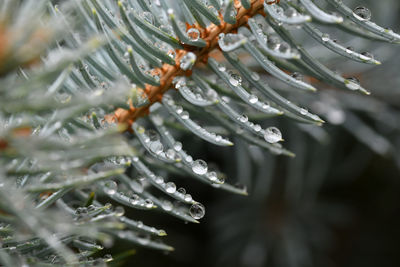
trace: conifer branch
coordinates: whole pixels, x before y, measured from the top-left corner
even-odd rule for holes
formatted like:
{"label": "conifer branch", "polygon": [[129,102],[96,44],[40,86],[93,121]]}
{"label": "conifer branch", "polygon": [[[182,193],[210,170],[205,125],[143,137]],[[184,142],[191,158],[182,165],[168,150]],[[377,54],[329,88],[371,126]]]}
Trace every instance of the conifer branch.
{"label": "conifer branch", "polygon": [[[248,19],[258,14],[266,15],[263,9],[264,0],[253,0],[250,9],[245,9],[240,2],[237,0],[235,2],[235,8],[237,11],[236,20],[236,24],[230,24],[224,21],[222,14],[220,14],[221,23],[218,25],[212,24],[206,28],[201,27],[198,23],[191,25],[187,25],[187,29],[194,28],[199,29],[201,38],[206,41],[206,46],[200,50],[180,42],[184,49],[176,49],[176,57],[174,66],[164,63],[161,68],[155,68],[154,72],[161,73],[160,82],[159,86],[146,85],[145,91],[149,100],[149,104],[143,107],[135,108],[132,106],[127,110],[120,108],[115,111],[114,116],[108,116],[109,121],[115,120],[121,123],[126,123],[130,125],[138,118],[147,114],[149,108],[153,103],[161,101],[163,95],[167,90],[171,89],[171,85],[174,78],[183,75],[190,76],[192,71],[184,71],[179,67],[181,59],[189,52],[195,53],[197,57],[196,65],[206,63],[209,56],[218,46],[218,36],[222,33],[236,33],[239,27],[247,25]],[[122,5],[120,1],[118,5]]]}

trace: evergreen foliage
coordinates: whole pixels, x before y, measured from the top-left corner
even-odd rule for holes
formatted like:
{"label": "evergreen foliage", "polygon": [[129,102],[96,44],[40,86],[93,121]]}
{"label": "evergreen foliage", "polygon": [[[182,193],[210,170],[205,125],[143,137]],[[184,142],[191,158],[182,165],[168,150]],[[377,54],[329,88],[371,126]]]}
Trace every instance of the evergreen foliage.
{"label": "evergreen foliage", "polygon": [[[198,223],[207,211],[194,187],[186,189],[175,184],[173,176],[183,176],[234,194],[248,195],[246,186],[234,182],[204,160],[196,158],[196,151],[185,150],[179,138],[190,136],[233,151],[241,157],[264,159],[263,151],[293,157],[307,148],[292,151],[282,146],[284,140],[295,140],[305,132],[319,141],[325,142],[328,135],[322,126],[326,122],[341,125],[378,154],[399,157],[388,138],[376,132],[357,115],[357,110],[377,117],[379,107],[392,108],[370,96],[355,74],[382,63],[373,54],[343,45],[331,36],[347,32],[354,37],[363,37],[363,43],[397,46],[400,41],[400,34],[373,23],[369,9],[362,7],[351,9],[341,0],[312,1],[308,0],[213,0],[127,0],[121,1],[71,0],[58,3],[48,0],[0,0],[0,245],[0,262],[6,266],[45,266],[54,264],[92,266],[104,265],[113,260],[112,256],[97,253],[119,240],[161,251],[172,251],[173,247],[160,240],[167,232],[123,214],[125,209],[153,210],[168,214],[190,223]],[[327,66],[334,59],[358,62],[354,77],[340,74]],[[294,192],[296,176],[292,173],[292,183],[286,192],[291,201],[299,201]],[[386,112],[388,128],[399,129],[393,112]],[[287,137],[274,124],[283,116],[284,127],[290,129]],[[323,47],[332,52],[329,56],[320,57]],[[319,45],[311,49],[308,39],[314,39]],[[268,194],[267,190],[253,194],[264,197]],[[244,152],[245,144],[251,144],[252,150]],[[317,99],[311,94],[320,89]],[[268,187],[268,182],[263,182],[259,188]],[[127,251],[121,258],[132,253]],[[239,144],[237,149],[229,147]]]}

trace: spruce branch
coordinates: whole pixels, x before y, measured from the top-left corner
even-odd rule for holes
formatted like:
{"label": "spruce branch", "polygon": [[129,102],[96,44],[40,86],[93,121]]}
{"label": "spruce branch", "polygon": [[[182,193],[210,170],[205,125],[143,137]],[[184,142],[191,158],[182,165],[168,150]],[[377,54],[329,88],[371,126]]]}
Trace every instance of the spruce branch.
{"label": "spruce branch", "polygon": [[[347,28],[352,34],[386,42],[399,43],[399,35],[370,21],[364,10],[351,11],[338,0],[327,1],[343,15],[332,14],[312,1],[233,0],[219,1],[188,0],[134,1],[71,0],[60,6],[55,6],[48,0],[0,0],[0,53],[0,200],[0,263],[7,265],[20,265],[30,262],[39,266],[49,264],[72,265],[94,265],[110,262],[109,256],[94,260],[89,258],[116,239],[157,250],[172,251],[172,247],[156,239],[166,235],[165,231],[125,216],[122,206],[147,212],[156,210],[187,222],[198,223],[206,212],[199,196],[175,184],[176,176],[184,176],[216,188],[240,195],[247,195],[247,188],[234,182],[202,159],[194,159],[195,151],[186,151],[179,139],[186,134],[221,147],[230,147],[243,141],[276,154],[293,157],[294,153],[280,145],[286,138],[273,124],[278,116],[291,118],[289,124],[320,139],[326,136],[325,129],[309,130],[314,126],[341,120],[330,113],[346,110],[347,120],[342,126],[377,153],[384,155],[393,153],[390,141],[382,137],[356,116],[356,109],[343,99],[350,98],[335,91],[328,93],[330,102],[317,105],[308,92],[317,90],[315,79],[338,88],[368,93],[356,78],[345,78],[328,68],[293,31],[292,25],[301,29],[335,54],[368,66],[381,64],[371,53],[362,53],[339,44],[320,30],[321,24],[329,24],[339,29]],[[325,119],[308,110],[304,106],[310,106]],[[362,104],[363,112],[370,105]],[[121,206],[113,207],[107,200]],[[380,113],[374,109],[367,114]]]}
{"label": "spruce branch", "polygon": [[[238,28],[247,25],[248,19],[258,14],[262,14],[265,15],[263,8],[264,0],[253,0],[251,3],[251,7],[247,9],[240,4],[239,1],[235,1],[236,16],[235,23],[231,24],[225,21],[221,14],[220,16],[219,25],[212,24],[206,28],[202,27],[198,24],[191,25],[187,25],[187,30],[192,29],[197,29],[200,33],[200,37],[205,43],[205,47],[199,49],[190,45],[188,45],[181,41],[180,43],[185,49],[176,49],[175,65],[165,64],[160,68],[154,71],[161,74],[159,86],[146,85],[145,91],[149,100],[149,104],[143,107],[137,108],[131,107],[129,110],[119,109],[115,111],[115,118],[118,122],[123,123],[131,124],[138,118],[148,113],[149,106],[154,103],[160,101],[165,92],[170,89],[174,78],[183,75],[191,75],[191,71],[185,71],[180,68],[180,60],[189,52],[195,53],[197,60],[194,66],[207,62],[209,56],[218,46],[218,36],[222,33],[226,34],[228,33],[237,32]],[[118,5],[122,8],[122,4],[119,0]],[[171,14],[169,15],[172,17],[175,15]],[[110,116],[108,119],[113,120]]]}

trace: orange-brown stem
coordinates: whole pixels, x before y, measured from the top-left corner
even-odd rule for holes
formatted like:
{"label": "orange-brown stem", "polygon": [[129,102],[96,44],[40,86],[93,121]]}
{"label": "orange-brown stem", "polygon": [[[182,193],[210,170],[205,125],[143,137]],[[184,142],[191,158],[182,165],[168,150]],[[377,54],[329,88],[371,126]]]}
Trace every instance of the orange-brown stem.
{"label": "orange-brown stem", "polygon": [[[165,64],[160,68],[155,70],[161,73],[159,86],[146,85],[145,91],[147,94],[149,100],[149,104],[144,107],[136,108],[132,107],[128,110],[118,108],[112,116],[107,116],[106,120],[116,121],[120,123],[131,125],[136,119],[145,115],[148,114],[149,107],[154,103],[161,100],[164,93],[171,88],[172,81],[175,77],[183,75],[191,75],[191,72],[186,72],[179,68],[180,59],[188,52],[186,49],[177,49],[176,52],[175,66]],[[236,31],[239,27],[247,24],[248,19],[258,14],[264,15],[263,6],[264,0],[253,0],[251,8],[247,10],[240,5],[239,1],[235,1],[235,6],[237,9],[237,23],[233,25],[227,23],[221,18],[221,23],[219,26],[212,24],[208,28],[203,28],[198,25],[190,25],[187,27],[195,27],[200,31],[201,37],[205,40],[207,45],[204,48],[196,50],[190,49],[191,52],[195,53],[197,57],[197,61],[196,65],[206,62],[209,55],[218,45],[218,37],[220,33],[231,33]]]}

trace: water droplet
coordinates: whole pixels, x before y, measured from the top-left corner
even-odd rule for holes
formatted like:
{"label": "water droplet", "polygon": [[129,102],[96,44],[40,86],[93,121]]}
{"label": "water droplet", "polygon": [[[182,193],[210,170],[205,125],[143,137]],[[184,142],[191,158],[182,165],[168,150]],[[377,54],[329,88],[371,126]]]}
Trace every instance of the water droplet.
{"label": "water droplet", "polygon": [[181,114],[183,111],[183,107],[181,106],[177,106],[176,105],[175,110],[177,114]]}
{"label": "water droplet", "polygon": [[244,114],[240,116],[239,119],[240,122],[244,123],[248,122],[248,117]]}
{"label": "water droplet", "polygon": [[192,156],[188,155],[187,157],[186,155],[185,161],[189,163],[191,163],[193,160]]}
{"label": "water droplet", "polygon": [[326,42],[330,40],[330,38],[329,34],[325,33],[321,35],[323,36],[321,37],[323,42]]}
{"label": "water droplet", "polygon": [[117,191],[118,186],[116,182],[112,180],[109,180],[104,183],[105,188],[104,186],[104,190],[107,195],[108,194],[112,195],[116,193]]}
{"label": "water droplet", "polygon": [[286,9],[284,13],[285,15],[286,16],[290,18],[290,17],[294,17],[298,15],[297,11],[293,8],[292,7],[288,7],[290,8]]}
{"label": "water droplet", "polygon": [[193,162],[192,167],[193,172],[200,175],[205,175],[203,174],[207,173],[208,168],[207,164],[204,160],[200,160],[200,159]]}
{"label": "water droplet", "polygon": [[254,104],[258,102],[258,97],[257,96],[252,94],[252,95],[249,96],[249,102],[252,104]]}
{"label": "water droplet", "polygon": [[354,52],[354,48],[350,46],[346,48],[346,53],[350,54]]}
{"label": "water droplet", "polygon": [[226,71],[226,67],[222,64],[218,64],[218,70],[222,72]]}
{"label": "water droplet", "polygon": [[185,194],[184,199],[186,202],[191,202],[193,200],[191,195],[189,194]]}
{"label": "water droplet", "polygon": [[178,141],[179,142],[175,142],[174,147],[175,151],[179,151],[177,152],[181,151],[182,147],[182,143]]}
{"label": "water droplet", "polygon": [[157,131],[150,129],[145,132],[145,133],[147,137],[146,140],[146,142],[152,142],[159,141],[160,139],[160,137]]}
{"label": "water droplet", "polygon": [[189,119],[189,113],[186,111],[185,111],[180,114],[181,118],[185,120],[188,119]]}
{"label": "water droplet", "polygon": [[308,110],[304,108],[301,108],[300,111],[301,114],[304,115],[308,114]]}
{"label": "water droplet", "polygon": [[372,15],[370,10],[368,8],[360,6],[357,6],[353,11],[353,15],[358,19],[362,21],[368,21],[370,20]]}
{"label": "water droplet", "polygon": [[219,178],[218,176],[217,183],[219,184],[223,184],[225,182],[225,178],[221,176]]}
{"label": "water droplet", "polygon": [[212,172],[207,173],[207,176],[209,180],[214,182],[217,181],[218,177],[217,178],[217,173],[214,171],[210,171]]}
{"label": "water droplet", "polygon": [[121,206],[117,206],[114,211],[114,214],[118,217],[120,217],[124,215],[125,211],[123,207]]}
{"label": "water droplet", "polygon": [[276,143],[278,142],[282,139],[282,135],[279,129],[275,127],[270,127],[265,130],[264,139],[269,143]]}
{"label": "water droplet", "polygon": [[160,141],[154,141],[149,144],[149,148],[151,152],[155,153],[157,155],[161,154],[161,151],[162,153],[164,148],[163,145]]}
{"label": "water droplet", "polygon": [[361,55],[365,57],[367,59],[374,59],[373,53],[372,55],[370,52],[364,51],[366,52],[362,52]]}
{"label": "water droplet", "polygon": [[360,88],[360,82],[357,78],[353,77],[349,78],[347,78],[345,83],[346,87],[350,89],[351,90],[359,90]]}
{"label": "water droplet", "polygon": [[195,219],[200,219],[204,217],[205,213],[205,207],[200,203],[196,203],[192,205],[189,210],[191,216]]}
{"label": "water droplet", "polygon": [[274,50],[278,49],[278,48],[280,44],[280,40],[277,36],[271,35],[273,36],[269,36],[267,43],[267,44],[269,48]]}
{"label": "water droplet", "polygon": [[284,42],[280,43],[279,47],[279,51],[282,53],[287,53],[290,49],[290,47],[288,43],[287,42]]}
{"label": "water droplet", "polygon": [[182,187],[181,187],[177,189],[177,192],[184,195],[186,194],[186,190]]}
{"label": "water droplet", "polygon": [[302,74],[298,72],[294,72],[291,76],[297,80],[302,81],[304,77],[303,76]]}
{"label": "water droplet", "polygon": [[159,236],[163,236],[167,235],[165,230],[161,229],[159,231],[158,229],[158,234]]}
{"label": "water droplet", "polygon": [[175,86],[176,89],[179,89],[186,86],[186,82],[187,82],[185,77],[179,76],[178,76],[174,78],[172,82]]}
{"label": "water droplet", "polygon": [[175,159],[176,154],[174,150],[172,149],[168,149],[166,152],[166,156],[167,158],[172,160]]}
{"label": "water droplet", "polygon": [[255,81],[259,81],[260,77],[258,74],[259,73],[253,72],[252,71],[251,78]]}
{"label": "water droplet", "polygon": [[165,186],[166,192],[172,194],[176,192],[176,187],[175,183],[171,182],[167,182]]}
{"label": "water droplet", "polygon": [[226,34],[222,33],[218,36],[219,38],[218,43],[222,51],[229,52],[233,50],[238,48],[246,42],[248,40],[241,34],[233,34],[229,33],[225,35]]}
{"label": "water droplet", "polygon": [[136,194],[132,193],[130,193],[129,196],[130,197],[129,202],[133,205],[137,205],[139,202],[140,197]]}
{"label": "water droplet", "polygon": [[176,58],[176,54],[175,50],[171,49],[169,50],[168,50],[167,54],[170,58],[175,59]]}
{"label": "water droplet", "polygon": [[155,125],[160,126],[163,124],[163,118],[161,116],[157,115],[153,115],[153,116],[152,118]]}
{"label": "water droplet", "polygon": [[148,208],[152,208],[153,206],[154,205],[152,200],[150,199],[146,199],[145,202],[145,206]]}
{"label": "water droplet", "polygon": [[238,74],[234,72],[230,71],[229,72],[229,82],[234,86],[240,86],[242,82],[242,77]]}
{"label": "water droplet", "polygon": [[166,200],[162,202],[162,208],[167,211],[171,211],[173,209],[173,205],[170,201]]}
{"label": "water droplet", "polygon": [[196,62],[197,57],[194,53],[190,52],[188,52],[181,58],[180,63],[180,68],[183,70],[189,70],[193,67]]}
{"label": "water droplet", "polygon": [[163,177],[159,176],[156,176],[155,178],[155,182],[158,184],[162,184],[164,181]]}
{"label": "water droplet", "polygon": [[187,33],[188,38],[192,41],[198,41],[198,40],[200,37],[200,32],[199,30],[195,28],[192,28],[188,30]]}
{"label": "water droplet", "polygon": [[283,15],[284,13],[284,11],[282,7],[275,5],[274,6],[275,12],[279,15]]}

